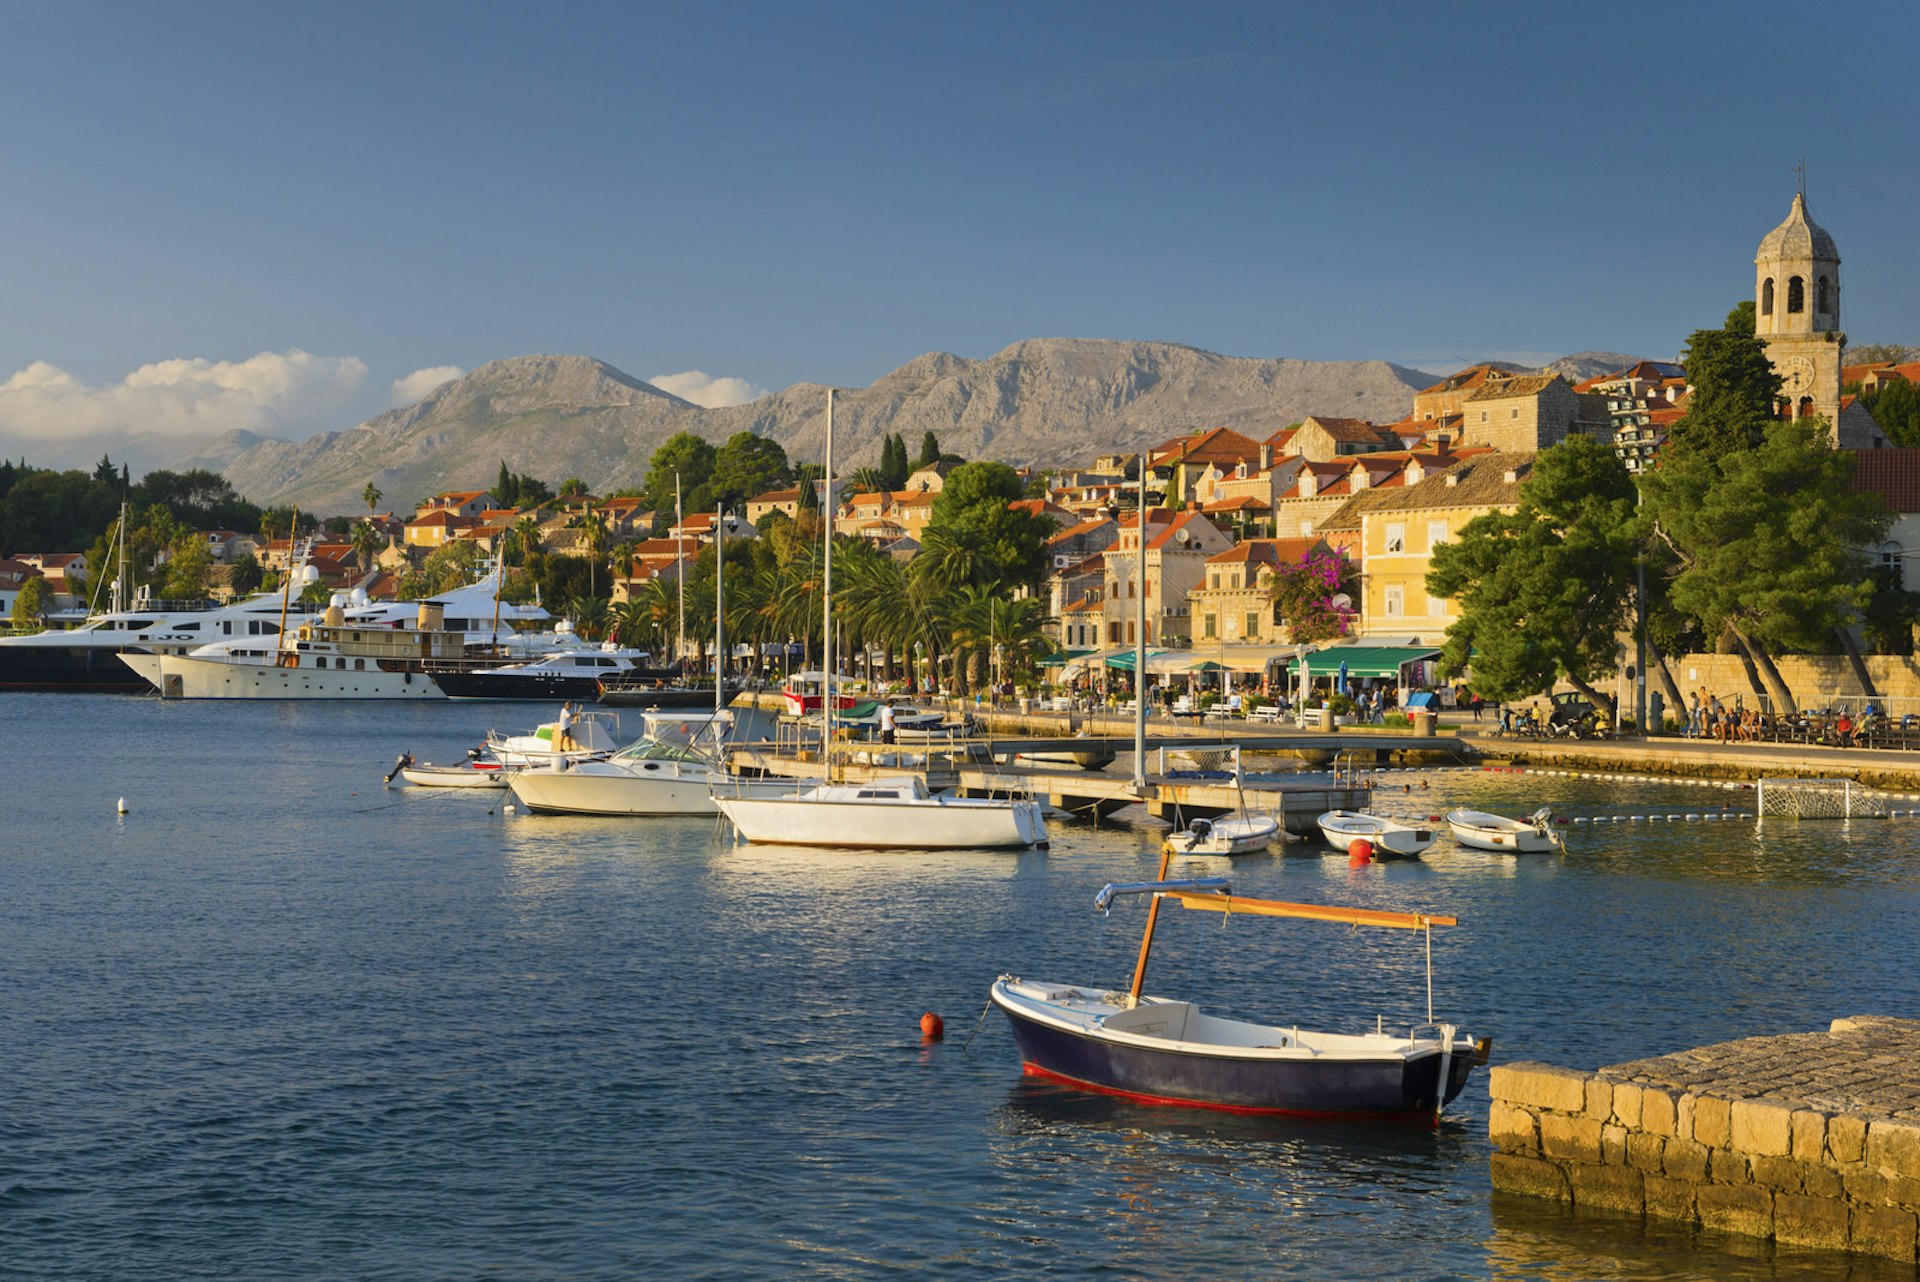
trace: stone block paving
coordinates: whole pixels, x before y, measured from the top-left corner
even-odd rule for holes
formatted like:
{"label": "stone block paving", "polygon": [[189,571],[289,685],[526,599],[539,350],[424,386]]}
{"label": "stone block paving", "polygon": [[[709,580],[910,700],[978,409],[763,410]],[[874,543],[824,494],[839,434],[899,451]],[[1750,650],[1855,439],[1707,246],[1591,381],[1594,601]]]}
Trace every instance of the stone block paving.
{"label": "stone block paving", "polygon": [[1614,1065],[1588,1072],[1529,1062],[1497,1066],[1490,1073],[1493,1185],[1499,1192],[1560,1200],[1580,1208],[1681,1220],[1714,1231],[1767,1239],[1798,1248],[1852,1252],[1920,1263],[1920,1022],[1873,1015],[1836,1019],[1828,1031],[1755,1037]]}
{"label": "stone block paving", "polygon": [[1600,1068],[1594,1076],[1610,1082],[1624,1082],[1727,1099],[1767,1099],[1824,1112],[1891,1118],[1920,1118],[1920,1022],[1880,1016],[1858,1016],[1835,1020],[1830,1031],[1754,1037]]}

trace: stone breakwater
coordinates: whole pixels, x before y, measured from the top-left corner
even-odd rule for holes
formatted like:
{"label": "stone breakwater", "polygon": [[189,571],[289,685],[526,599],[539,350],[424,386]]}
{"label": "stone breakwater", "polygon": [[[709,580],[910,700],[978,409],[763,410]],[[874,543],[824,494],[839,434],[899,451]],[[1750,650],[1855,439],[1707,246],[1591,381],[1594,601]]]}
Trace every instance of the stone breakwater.
{"label": "stone breakwater", "polygon": [[1529,1061],[1496,1067],[1490,1074],[1493,1185],[1497,1191],[1569,1202],[1576,1208],[1656,1217],[1800,1247],[1845,1251],[1914,1262],[1920,1217],[1920,1021],[1859,1016],[1835,1020],[1827,1032],[1750,1038],[1584,1072]]}

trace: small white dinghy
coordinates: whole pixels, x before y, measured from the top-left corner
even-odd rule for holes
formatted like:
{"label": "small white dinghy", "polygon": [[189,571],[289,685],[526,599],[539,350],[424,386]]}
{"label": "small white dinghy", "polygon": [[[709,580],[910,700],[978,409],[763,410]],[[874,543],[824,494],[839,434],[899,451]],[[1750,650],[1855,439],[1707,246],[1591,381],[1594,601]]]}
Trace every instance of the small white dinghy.
{"label": "small white dinghy", "polygon": [[1460,809],[1447,812],[1446,818],[1457,843],[1469,848],[1506,853],[1533,853],[1550,852],[1564,847],[1564,837],[1553,829],[1553,817],[1550,808],[1542,807],[1522,821],[1472,810]]}
{"label": "small white dinghy", "polygon": [[1263,850],[1280,835],[1280,826],[1274,816],[1242,813],[1211,819],[1195,819],[1183,830],[1170,834],[1165,840],[1165,846],[1177,854],[1241,854]]}
{"label": "small white dinghy", "polygon": [[480,758],[471,758],[461,765],[439,766],[428,763],[416,763],[409,753],[403,753],[385,780],[390,784],[396,776],[402,778],[409,784],[423,787],[469,789],[501,789],[507,786],[507,773],[498,762]]}
{"label": "small white dinghy", "polygon": [[1434,829],[1374,814],[1334,809],[1319,816],[1317,823],[1329,844],[1341,850],[1348,850],[1354,840],[1367,840],[1380,857],[1417,857],[1435,841]]}

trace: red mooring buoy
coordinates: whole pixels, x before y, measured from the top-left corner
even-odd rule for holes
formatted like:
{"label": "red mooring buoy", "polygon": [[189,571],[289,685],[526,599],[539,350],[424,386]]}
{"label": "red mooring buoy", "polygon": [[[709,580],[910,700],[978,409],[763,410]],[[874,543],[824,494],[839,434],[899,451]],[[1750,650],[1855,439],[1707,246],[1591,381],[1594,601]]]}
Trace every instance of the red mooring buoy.
{"label": "red mooring buoy", "polygon": [[1348,849],[1350,866],[1358,866],[1370,863],[1373,853],[1373,844],[1365,838],[1355,838],[1349,844]]}
{"label": "red mooring buoy", "polygon": [[944,1035],[944,1023],[940,1016],[928,1010],[921,1016],[920,1027],[923,1034],[928,1040],[941,1040]]}

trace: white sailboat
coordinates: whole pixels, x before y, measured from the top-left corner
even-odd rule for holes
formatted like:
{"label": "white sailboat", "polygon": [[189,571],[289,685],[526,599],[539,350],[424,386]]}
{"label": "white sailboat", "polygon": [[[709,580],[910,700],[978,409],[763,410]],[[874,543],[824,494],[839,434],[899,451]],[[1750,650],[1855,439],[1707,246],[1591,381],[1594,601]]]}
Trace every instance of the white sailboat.
{"label": "white sailboat", "polygon": [[[714,803],[745,842],[887,850],[1022,848],[1045,846],[1048,840],[1042,806],[1032,798],[1007,797],[975,798],[932,795],[918,776],[891,777],[859,783],[842,783],[834,778],[832,721],[825,717],[822,758],[827,777],[822,783],[798,783],[778,796],[758,795],[740,783],[715,784]],[[824,626],[823,707],[834,708],[832,623],[833,389],[828,389],[824,510],[827,524],[822,586]]]}

